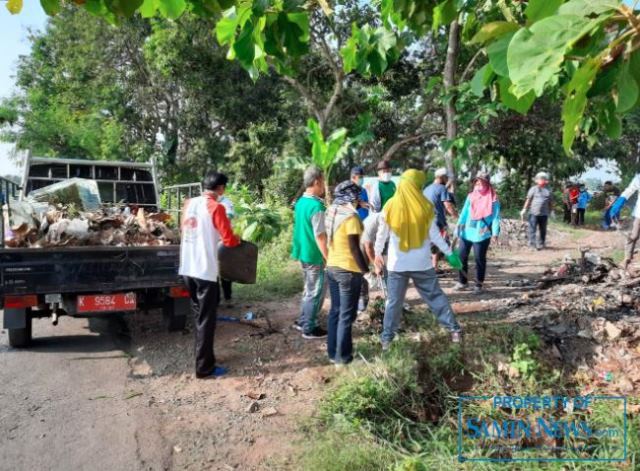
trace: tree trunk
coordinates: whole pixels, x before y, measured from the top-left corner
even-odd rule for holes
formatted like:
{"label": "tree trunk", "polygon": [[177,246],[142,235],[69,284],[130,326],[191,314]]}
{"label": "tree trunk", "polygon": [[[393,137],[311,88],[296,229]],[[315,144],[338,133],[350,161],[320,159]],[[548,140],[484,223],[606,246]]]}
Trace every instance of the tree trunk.
{"label": "tree trunk", "polygon": [[[453,90],[456,85],[456,73],[460,44],[460,26],[456,18],[450,25],[447,52],[443,75],[443,81],[445,93],[449,98],[445,104],[446,128],[447,141],[451,142],[457,138],[458,131],[456,120],[456,97]],[[456,146],[451,146],[445,155],[445,162],[454,190],[456,186],[456,176],[454,162],[457,152]]]}

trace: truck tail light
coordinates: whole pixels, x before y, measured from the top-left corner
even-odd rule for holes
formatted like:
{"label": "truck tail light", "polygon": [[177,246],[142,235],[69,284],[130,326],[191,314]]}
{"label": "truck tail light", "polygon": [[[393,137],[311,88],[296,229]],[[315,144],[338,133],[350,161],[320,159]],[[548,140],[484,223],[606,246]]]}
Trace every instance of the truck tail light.
{"label": "truck tail light", "polygon": [[190,295],[188,290],[183,286],[174,286],[169,289],[169,296],[173,298],[182,298],[189,297]]}
{"label": "truck tail light", "polygon": [[38,305],[38,299],[37,295],[24,295],[20,296],[6,296],[4,299],[4,308],[11,308],[15,309],[33,307]]}

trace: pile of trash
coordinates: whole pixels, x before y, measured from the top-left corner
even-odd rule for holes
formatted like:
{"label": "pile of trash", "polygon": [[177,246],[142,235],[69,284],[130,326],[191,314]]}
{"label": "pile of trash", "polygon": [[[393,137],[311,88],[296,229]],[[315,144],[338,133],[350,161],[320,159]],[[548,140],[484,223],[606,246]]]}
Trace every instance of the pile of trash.
{"label": "pile of trash", "polygon": [[526,246],[528,242],[528,224],[524,221],[517,219],[501,219],[500,234],[497,240],[497,247],[505,249]]}
{"label": "pile of trash", "polygon": [[78,246],[165,246],[179,243],[179,233],[170,227],[171,216],[165,213],[147,213],[142,207],[133,212],[127,206],[119,205],[107,208],[102,208],[95,181],[74,179],[48,186],[30,194],[26,201],[10,201],[10,211],[4,211],[5,223],[4,243],[7,248],[36,248]]}
{"label": "pile of trash", "polygon": [[580,282],[585,284],[601,282],[616,282],[622,279],[625,275],[624,270],[618,267],[611,258],[603,257],[596,253],[591,251],[588,247],[580,248],[580,258],[577,260],[568,255],[565,256],[562,262],[559,266],[550,268],[545,271],[543,276],[538,283],[538,288],[543,289],[559,283]]}

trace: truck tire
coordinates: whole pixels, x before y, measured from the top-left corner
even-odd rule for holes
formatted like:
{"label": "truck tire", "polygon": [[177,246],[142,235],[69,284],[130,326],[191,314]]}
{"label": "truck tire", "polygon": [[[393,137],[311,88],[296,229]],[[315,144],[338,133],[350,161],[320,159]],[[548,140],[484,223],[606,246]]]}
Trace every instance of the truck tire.
{"label": "truck tire", "polygon": [[20,348],[28,346],[31,342],[32,338],[32,319],[30,315],[27,315],[26,323],[26,327],[17,329],[8,329],[9,345],[14,348]]}
{"label": "truck tire", "polygon": [[168,331],[172,332],[179,331],[185,330],[187,314],[189,311],[189,298],[174,298],[166,297],[163,307],[163,313]]}

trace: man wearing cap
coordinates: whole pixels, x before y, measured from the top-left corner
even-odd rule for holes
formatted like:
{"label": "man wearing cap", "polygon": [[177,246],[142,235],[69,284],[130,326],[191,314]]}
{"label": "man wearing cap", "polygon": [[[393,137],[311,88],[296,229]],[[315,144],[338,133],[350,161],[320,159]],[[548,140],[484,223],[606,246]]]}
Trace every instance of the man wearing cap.
{"label": "man wearing cap", "polygon": [[368,217],[369,213],[369,203],[368,194],[366,190],[363,186],[364,174],[364,168],[361,166],[354,166],[351,171],[351,181],[357,185],[361,188],[360,194],[359,205],[357,212],[362,222]]}
{"label": "man wearing cap", "polygon": [[[553,199],[552,191],[548,188],[549,176],[546,172],[539,172],[535,177],[536,185],[529,189],[523,208],[520,214],[523,219],[526,214],[527,210],[530,210],[529,219],[529,246],[540,250],[545,247],[547,226],[548,218],[552,211]],[[536,234],[539,229],[539,239],[536,243]]]}
{"label": "man wearing cap", "polygon": [[[454,218],[458,217],[454,202],[452,195],[447,188],[448,178],[448,174],[446,168],[440,168],[435,171],[435,178],[433,183],[425,188],[423,192],[424,196],[433,203],[436,215],[436,224],[443,238],[448,242],[447,229],[447,214]],[[441,254],[436,246],[432,246],[432,264],[436,271],[438,271],[438,266]]]}
{"label": "man wearing cap", "polygon": [[371,209],[375,212],[380,212],[386,204],[394,195],[396,191],[396,185],[391,179],[392,175],[392,171],[390,163],[384,159],[383,161],[379,162],[376,168],[378,173],[378,182],[373,184],[368,188],[369,194],[369,204]]}

